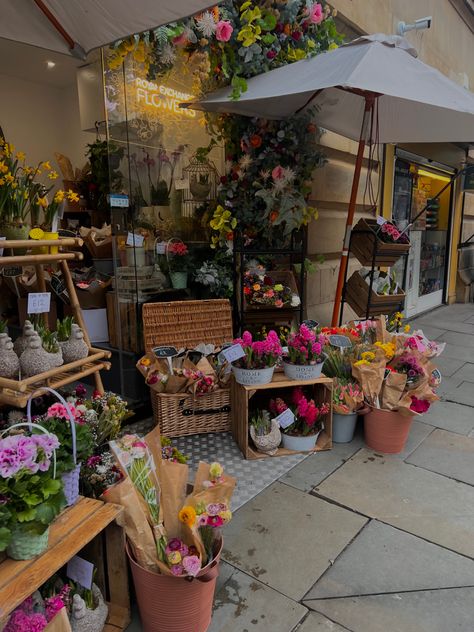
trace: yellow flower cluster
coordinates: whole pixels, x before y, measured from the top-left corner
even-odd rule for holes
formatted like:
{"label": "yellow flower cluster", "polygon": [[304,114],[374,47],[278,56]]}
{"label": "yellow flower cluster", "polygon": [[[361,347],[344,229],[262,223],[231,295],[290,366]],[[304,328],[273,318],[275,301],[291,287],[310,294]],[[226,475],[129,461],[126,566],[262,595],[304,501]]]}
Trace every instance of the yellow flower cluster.
{"label": "yellow flower cluster", "polygon": [[144,64],[145,70],[148,71],[150,60],[150,52],[149,48],[143,40],[136,41],[135,38],[131,37],[121,42],[108,59],[107,63],[111,70],[118,70],[124,62],[128,54],[132,52],[133,58],[136,62]]}
{"label": "yellow flower cluster", "polygon": [[394,343],[382,343],[378,340],[375,344],[375,347],[376,346],[383,350],[385,355],[386,359],[390,360],[394,356],[396,348]]}
{"label": "yellow flower cluster", "polygon": [[237,222],[236,218],[233,218],[231,212],[220,205],[218,205],[215,210],[212,218],[209,224],[212,229],[219,232],[219,236],[213,236],[211,246],[212,248],[216,248],[220,241],[226,241],[233,238],[233,230],[237,227]]}
{"label": "yellow flower cluster", "polygon": [[375,353],[370,351],[366,351],[361,354],[361,359],[355,362],[354,365],[355,366],[369,365],[375,358],[376,357]]}

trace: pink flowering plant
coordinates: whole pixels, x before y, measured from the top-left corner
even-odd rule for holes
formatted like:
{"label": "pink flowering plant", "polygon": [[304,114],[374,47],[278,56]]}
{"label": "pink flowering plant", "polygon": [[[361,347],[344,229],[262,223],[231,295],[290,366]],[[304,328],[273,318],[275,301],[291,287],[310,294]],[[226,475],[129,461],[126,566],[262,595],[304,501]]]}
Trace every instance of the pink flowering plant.
{"label": "pink flowering plant", "polygon": [[408,244],[409,240],[406,233],[401,233],[395,225],[391,222],[386,221],[380,228],[377,233],[380,239],[386,243],[391,243]]}
{"label": "pink flowering plant", "polygon": [[301,387],[297,387],[293,389],[291,396],[291,403],[288,405],[281,397],[274,400],[270,400],[269,407],[270,411],[276,416],[284,412],[287,408],[291,409],[295,416],[295,422],[281,431],[287,434],[297,436],[304,436],[316,434],[321,429],[323,420],[330,410],[330,405],[327,403],[323,403],[318,406],[313,399],[306,395]]}
{"label": "pink flowering plant", "polygon": [[0,551],[6,549],[11,539],[12,532],[19,527],[24,531],[37,535],[43,533],[65,505],[65,500],[60,480],[53,478],[52,467],[53,452],[59,448],[58,438],[54,434],[25,436],[23,433],[0,439]]}
{"label": "pink flowering plant", "polygon": [[339,414],[350,414],[356,412],[361,406],[364,398],[363,391],[357,383],[353,382],[347,382],[343,380],[334,379],[333,384],[333,411]]}
{"label": "pink flowering plant", "polygon": [[241,344],[246,356],[234,362],[236,367],[247,369],[261,369],[275,366],[282,356],[282,349],[278,335],[274,330],[270,330],[263,341],[254,341],[250,332],[246,331],[242,334],[242,338],[234,339],[234,344]]}
{"label": "pink flowering plant", "polygon": [[11,614],[7,622],[3,632],[42,632],[46,627],[54,618],[59,611],[66,605],[61,595],[55,595],[44,599],[29,597],[17,608]]}
{"label": "pink flowering plant", "polygon": [[217,503],[210,503],[206,505],[205,503],[199,503],[196,508],[197,524],[202,541],[208,557],[211,560],[216,540],[220,538],[220,529],[232,519],[232,514],[226,502],[219,502]]}
{"label": "pink flowering plant", "polygon": [[391,364],[391,368],[399,373],[403,373],[407,375],[407,381],[415,381],[425,375],[425,371],[420,361],[417,357],[415,352],[410,353],[406,351],[394,359]]}
{"label": "pink flowering plant", "polygon": [[[73,442],[68,409],[62,403],[56,403],[49,407],[45,415],[38,419],[39,423],[49,432],[57,436],[60,444],[57,453],[57,470],[60,474],[73,470],[75,466],[73,455]],[[91,426],[85,422],[84,413],[69,402],[68,407],[74,420],[76,435],[76,459],[77,463],[85,463],[92,454],[94,447],[94,441]]]}
{"label": "pink flowering plant", "polygon": [[291,333],[287,339],[288,354],[285,358],[286,361],[296,365],[315,365],[324,362],[325,356],[323,352],[323,346],[326,338],[323,335],[315,333],[314,330],[308,328],[305,324],[301,324],[298,331]]}
{"label": "pink flowering plant", "polygon": [[186,576],[195,577],[201,569],[201,561],[197,549],[194,545],[187,546],[180,538],[171,538],[168,542],[165,549],[165,560],[173,576]]}

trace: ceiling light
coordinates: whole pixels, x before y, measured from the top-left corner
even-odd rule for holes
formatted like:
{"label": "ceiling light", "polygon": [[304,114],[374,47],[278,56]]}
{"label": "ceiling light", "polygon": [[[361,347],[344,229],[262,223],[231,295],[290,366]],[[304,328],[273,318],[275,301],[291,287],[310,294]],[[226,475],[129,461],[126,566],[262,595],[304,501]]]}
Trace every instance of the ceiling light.
{"label": "ceiling light", "polygon": [[57,64],[53,61],[47,61],[46,64],[48,69],[53,69],[56,65]]}

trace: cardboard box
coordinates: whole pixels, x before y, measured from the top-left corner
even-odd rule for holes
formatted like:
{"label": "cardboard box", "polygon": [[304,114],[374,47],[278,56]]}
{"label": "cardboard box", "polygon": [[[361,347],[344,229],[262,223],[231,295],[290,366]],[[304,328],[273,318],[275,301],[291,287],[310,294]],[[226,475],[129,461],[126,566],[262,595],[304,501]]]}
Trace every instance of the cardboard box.
{"label": "cardboard box", "polygon": [[108,342],[109,340],[107,318],[107,311],[104,307],[99,309],[83,309],[81,310],[89,337],[92,343]]}

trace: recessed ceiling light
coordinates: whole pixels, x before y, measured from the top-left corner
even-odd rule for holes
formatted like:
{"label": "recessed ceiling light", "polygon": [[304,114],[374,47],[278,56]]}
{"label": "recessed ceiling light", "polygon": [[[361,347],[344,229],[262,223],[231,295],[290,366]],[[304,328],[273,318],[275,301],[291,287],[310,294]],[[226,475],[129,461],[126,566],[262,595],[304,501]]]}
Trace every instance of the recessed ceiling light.
{"label": "recessed ceiling light", "polygon": [[53,69],[56,65],[57,64],[53,61],[47,61],[46,64],[48,69]]}

